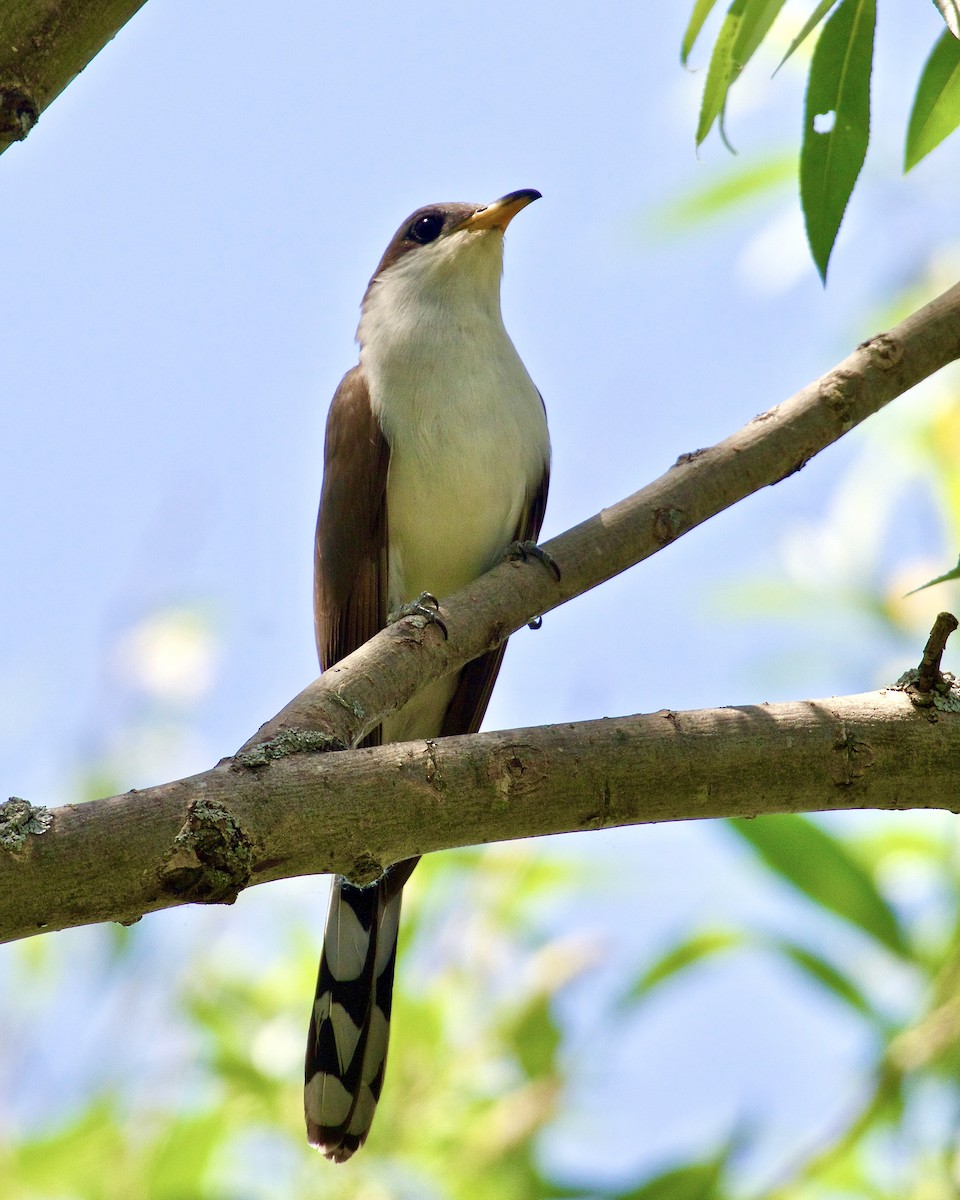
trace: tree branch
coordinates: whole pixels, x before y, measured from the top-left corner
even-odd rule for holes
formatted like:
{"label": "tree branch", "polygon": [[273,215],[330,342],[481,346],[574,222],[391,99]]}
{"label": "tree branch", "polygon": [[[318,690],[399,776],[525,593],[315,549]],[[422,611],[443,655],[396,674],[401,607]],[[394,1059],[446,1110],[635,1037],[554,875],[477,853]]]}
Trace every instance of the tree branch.
{"label": "tree branch", "polygon": [[116,34],[120,29],[142,6],[145,0],[4,0],[0,7],[0,154],[13,142],[23,140],[35,125],[41,113]]}
{"label": "tree branch", "polygon": [[[456,846],[660,821],[848,809],[957,808],[955,780],[960,772],[960,713],[916,708],[904,692],[892,690],[825,700],[644,715],[331,753],[289,753],[257,767],[226,759],[208,772],[169,784],[47,812],[16,802],[17,814],[0,813],[0,887],[0,941],[107,919],[130,922],[144,913],[185,902],[233,902],[241,888],[285,877],[336,870],[356,879],[371,878],[392,860]],[[11,840],[8,817],[16,820],[22,836]]]}
{"label": "tree branch", "polygon": [[528,621],[637,563],[744,496],[784,478],[884,404],[960,355],[960,284],[885,334],[872,338],[826,376],[711,449],[684,455],[670,471],[644,489],[545,545],[562,570],[560,582],[539,564],[505,563],[442,605],[449,638],[409,620],[384,631],[305,689],[232,759],[187,780],[48,813],[16,800],[0,811],[0,936],[9,938],[101,920],[134,920],[145,912],[183,902],[231,901],[244,886],[296,874],[336,870],[361,881],[398,858],[456,845],[656,820],[855,807],[951,807],[958,755],[954,714],[915,714],[907,697],[892,693],[800,704],[615,720],[326,755],[314,751],[353,744],[422,687],[496,645]]}
{"label": "tree branch", "polygon": [[834,369],[781,404],[756,417],[739,431],[711,448],[683,454],[669,471],[636,493],[543,545],[562,570],[559,582],[538,563],[504,563],[441,605],[448,640],[434,627],[416,630],[410,620],[388,628],[314,681],[244,746],[246,750],[287,730],[318,730],[338,745],[352,746],[421,688],[499,644],[536,615],[543,614],[642,561],[698,525],[761,488],[780,482],[871,414],[960,355],[960,283],[891,329],[866,341]]}

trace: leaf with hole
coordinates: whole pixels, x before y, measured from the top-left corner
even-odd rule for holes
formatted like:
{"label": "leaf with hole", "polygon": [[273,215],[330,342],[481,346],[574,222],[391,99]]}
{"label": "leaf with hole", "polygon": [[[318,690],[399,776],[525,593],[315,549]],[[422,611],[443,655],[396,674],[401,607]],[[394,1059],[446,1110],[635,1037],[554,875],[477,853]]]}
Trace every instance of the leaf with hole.
{"label": "leaf with hole", "polygon": [[825,24],[814,52],[809,75],[805,105],[803,141],[800,159],[800,191],[809,245],[821,277],[825,282],[828,263],[852,191],[862,168],[869,139],[870,111],[870,88],[876,15],[876,0],[844,0]]}

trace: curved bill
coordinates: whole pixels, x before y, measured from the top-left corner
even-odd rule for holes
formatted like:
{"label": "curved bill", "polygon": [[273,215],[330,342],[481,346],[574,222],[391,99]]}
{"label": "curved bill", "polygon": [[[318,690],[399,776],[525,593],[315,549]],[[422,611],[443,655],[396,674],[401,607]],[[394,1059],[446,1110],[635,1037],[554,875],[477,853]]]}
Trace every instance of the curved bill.
{"label": "curved bill", "polygon": [[464,221],[461,228],[471,230],[480,230],[494,228],[503,231],[516,214],[528,205],[541,197],[541,193],[533,189],[522,189],[513,192],[479,209]]}

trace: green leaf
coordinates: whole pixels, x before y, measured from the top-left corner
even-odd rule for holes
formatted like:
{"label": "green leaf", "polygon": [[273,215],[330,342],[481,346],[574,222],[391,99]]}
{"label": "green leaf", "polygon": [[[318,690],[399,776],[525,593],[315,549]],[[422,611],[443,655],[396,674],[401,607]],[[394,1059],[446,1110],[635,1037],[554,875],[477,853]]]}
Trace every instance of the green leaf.
{"label": "green leaf", "polygon": [[920,591],[938,584],[960,579],[960,559],[958,559],[957,566],[946,573],[929,581],[906,593],[907,596],[915,594]]}
{"label": "green leaf", "polygon": [[735,0],[728,12],[715,43],[701,100],[701,106],[696,135],[696,145],[702,144],[724,106],[727,92],[734,74],[733,67],[733,50],[740,19],[740,13],[746,0]]}
{"label": "green leaf", "polygon": [[956,0],[934,0],[950,32],[954,38],[960,39],[960,3]]}
{"label": "green leaf", "polygon": [[851,854],[843,843],[806,818],[796,815],[772,815],[752,819],[734,818],[728,823],[760,856],[769,868],[816,903],[855,925],[898,955],[908,957],[909,950],[895,914],[878,890],[869,874]]}
{"label": "green leaf", "polygon": [[505,1036],[526,1076],[531,1079],[553,1075],[556,1070],[556,1059],[562,1038],[552,1015],[549,996],[541,995],[534,996],[504,1031]]}
{"label": "green leaf", "polygon": [[685,66],[695,43],[707,18],[715,5],[716,0],[696,0],[688,25],[683,36],[681,48],[681,64]]}
{"label": "green leaf", "polygon": [[[107,1097],[93,1097],[72,1122],[56,1130],[23,1140],[13,1151],[10,1162],[5,1163],[4,1182],[9,1186],[9,1177],[23,1185],[22,1195],[114,1196],[116,1192],[103,1187],[104,1164],[110,1163],[111,1184],[117,1185],[129,1177],[130,1172],[125,1135],[116,1117],[115,1106]],[[65,1180],[69,1180],[69,1193],[65,1188]]]}
{"label": "green leaf", "polygon": [[904,172],[908,171],[960,124],[960,40],[945,31],[936,44],[922,71],[909,121],[905,149]]}
{"label": "green leaf", "polygon": [[805,104],[803,141],[800,163],[800,190],[809,244],[821,278],[825,281],[827,266],[850,195],[861,170],[869,140],[870,90],[876,10],[875,0],[843,0],[822,31],[812,59]]}
{"label": "green leaf", "polygon": [[783,6],[785,0],[733,0],[722,25],[712,54],[702,99],[696,138],[698,146],[703,142],[715,122],[724,112],[729,90],[763,40]]}
{"label": "green leaf", "polygon": [[227,1114],[221,1105],[212,1111],[185,1116],[173,1121],[163,1137],[157,1139],[152,1148],[146,1174],[150,1182],[146,1192],[147,1200],[181,1200],[185,1197],[202,1197],[205,1174],[212,1158],[232,1132]]}
{"label": "green leaf", "polygon": [[820,23],[830,10],[834,7],[838,0],[821,0],[790,45],[783,58],[776,69],[775,74],[780,70],[785,63]]}
{"label": "green leaf", "polygon": [[879,1021],[874,1008],[854,982],[831,963],[806,947],[789,939],[749,934],[739,931],[717,929],[701,931],[669,950],[652,964],[629,989],[622,1002],[626,1004],[640,1000],[658,985],[685,969],[713,956],[735,949],[749,949],[782,955],[857,1012]]}
{"label": "green leaf", "polygon": [[625,1003],[639,1000],[655,987],[682,970],[715,954],[743,946],[746,942],[745,936],[739,932],[717,929],[698,932],[678,945],[672,947],[651,965],[632,986],[624,998]]}
{"label": "green leaf", "polygon": [[783,6],[786,0],[747,0],[743,13],[734,47],[734,64],[739,75],[762,43]]}
{"label": "green leaf", "polygon": [[770,944],[798,967],[856,1011],[878,1023],[878,1017],[873,1007],[860,990],[852,981],[829,962],[805,947],[786,939],[776,939]]}
{"label": "green leaf", "polygon": [[692,227],[729,215],[758,201],[765,201],[778,189],[785,189],[795,178],[795,156],[791,153],[770,155],[764,158],[735,163],[733,169],[720,173],[713,182],[697,186],[689,191],[672,197],[653,214],[653,222],[659,232],[672,233],[685,232]]}
{"label": "green leaf", "polygon": [[615,1200],[722,1200],[727,1195],[721,1183],[725,1168],[725,1156],[710,1161],[686,1165],[672,1169],[649,1180],[635,1189],[617,1195]]}

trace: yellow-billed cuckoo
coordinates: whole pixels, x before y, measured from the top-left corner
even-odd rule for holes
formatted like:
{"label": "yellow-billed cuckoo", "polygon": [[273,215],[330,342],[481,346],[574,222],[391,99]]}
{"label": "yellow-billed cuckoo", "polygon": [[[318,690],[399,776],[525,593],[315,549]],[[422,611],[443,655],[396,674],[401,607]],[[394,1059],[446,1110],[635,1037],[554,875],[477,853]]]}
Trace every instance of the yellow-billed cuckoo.
{"label": "yellow-billed cuckoo", "polygon": [[[423,593],[442,597],[465,586],[495,565],[512,543],[537,539],[547,497],[550,448],[543,402],[504,328],[500,305],[503,233],[511,219],[540,193],[521,189],[485,206],[463,203],[434,204],[414,212],[393,237],[365,292],[357,334],[359,362],[338,385],[327,420],[323,481],[315,549],[315,620],[320,665],[325,670],[384,628],[390,612]],[[339,875],[334,880],[306,1052],[305,1111],[309,1140],[334,1161],[346,1161],[366,1139],[383,1084],[402,889],[418,860],[393,864],[376,883],[360,888]],[[373,744],[477,732],[503,656],[503,645],[421,691],[364,741]]]}

